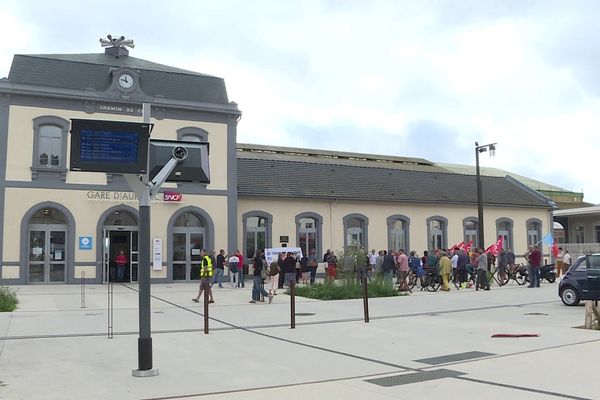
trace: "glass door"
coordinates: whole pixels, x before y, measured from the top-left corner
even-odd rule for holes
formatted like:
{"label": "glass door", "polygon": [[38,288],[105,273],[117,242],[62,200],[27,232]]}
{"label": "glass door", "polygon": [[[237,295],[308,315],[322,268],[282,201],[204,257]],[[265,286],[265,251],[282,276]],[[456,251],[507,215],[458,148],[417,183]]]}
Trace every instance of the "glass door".
{"label": "glass door", "polygon": [[173,280],[200,280],[201,258],[201,251],[204,247],[204,229],[195,227],[193,228],[176,228],[173,237]]}
{"label": "glass door", "polygon": [[66,283],[66,226],[60,225],[40,225],[30,225],[29,236],[28,279],[29,283]]}

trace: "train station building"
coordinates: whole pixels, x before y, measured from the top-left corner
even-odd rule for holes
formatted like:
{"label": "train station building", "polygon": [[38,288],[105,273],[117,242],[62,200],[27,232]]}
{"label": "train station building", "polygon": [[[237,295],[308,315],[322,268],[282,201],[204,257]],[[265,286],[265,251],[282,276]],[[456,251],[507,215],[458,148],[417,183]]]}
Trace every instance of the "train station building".
{"label": "train station building", "polygon": [[338,251],[351,244],[378,249],[431,250],[473,240],[476,246],[487,246],[502,235],[506,247],[520,254],[552,229],[553,200],[512,176],[482,175],[486,244],[477,243],[477,187],[472,173],[425,159],[246,144],[237,143],[237,127],[242,111],[228,97],[224,79],[132,57],[125,48],[117,46],[97,54],[65,54],[15,55],[8,77],[0,79],[0,264],[2,284],[39,284],[88,282],[97,284],[111,280],[116,254],[123,251],[129,259],[124,281],[137,281],[139,219],[137,198],[120,174],[69,171],[70,119],[85,119],[141,122],[142,103],[151,103],[152,139],[197,141],[210,143],[210,183],[166,183],[152,203],[151,235],[153,251],[152,278],[155,283],[199,280],[200,249],[233,251],[239,249],[247,258],[258,248],[293,246],[321,254],[327,249]]}

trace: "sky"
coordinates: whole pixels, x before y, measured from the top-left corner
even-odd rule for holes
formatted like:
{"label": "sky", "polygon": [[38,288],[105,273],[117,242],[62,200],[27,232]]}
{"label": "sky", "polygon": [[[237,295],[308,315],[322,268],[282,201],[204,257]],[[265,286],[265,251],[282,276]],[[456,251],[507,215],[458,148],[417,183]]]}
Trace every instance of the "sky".
{"label": "sky", "polygon": [[123,35],[136,41],[131,56],[224,78],[230,100],[237,103],[243,114],[238,126],[238,142],[312,148],[423,158],[437,162],[475,165],[475,144],[498,143],[495,158],[482,154],[480,166],[499,168],[583,194],[585,202],[600,203],[600,185],[595,184],[600,146],[600,23],[600,1],[558,1],[414,0],[290,0],[280,1],[130,0],[123,2],[0,0],[0,14],[0,78],[8,76],[13,54],[101,53],[100,37]]}

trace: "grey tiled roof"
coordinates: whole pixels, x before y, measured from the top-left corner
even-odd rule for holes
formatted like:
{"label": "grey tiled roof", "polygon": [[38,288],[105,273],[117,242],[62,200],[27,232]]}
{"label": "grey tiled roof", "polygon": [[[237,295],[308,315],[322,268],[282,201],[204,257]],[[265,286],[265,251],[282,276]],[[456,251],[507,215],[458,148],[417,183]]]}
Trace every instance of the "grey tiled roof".
{"label": "grey tiled roof", "polygon": [[[471,175],[465,175],[448,173],[402,170],[391,168],[325,164],[315,162],[307,156],[305,161],[295,161],[249,157],[243,152],[238,152],[238,196],[256,196],[298,198],[331,199],[390,202],[476,204],[477,198],[475,178]],[[514,180],[498,177],[482,177],[483,203],[490,205],[551,208],[551,204],[539,194],[529,190]]]}
{"label": "grey tiled roof", "polygon": [[168,99],[189,101],[227,104],[228,100],[224,80],[220,78],[159,64],[128,56],[115,57],[107,54],[60,54],[56,55],[15,55],[8,78],[8,82],[65,89],[103,91],[107,90],[111,83],[109,72],[110,68],[121,67],[129,67],[140,71],[140,86],[144,93],[153,96],[161,96]]}

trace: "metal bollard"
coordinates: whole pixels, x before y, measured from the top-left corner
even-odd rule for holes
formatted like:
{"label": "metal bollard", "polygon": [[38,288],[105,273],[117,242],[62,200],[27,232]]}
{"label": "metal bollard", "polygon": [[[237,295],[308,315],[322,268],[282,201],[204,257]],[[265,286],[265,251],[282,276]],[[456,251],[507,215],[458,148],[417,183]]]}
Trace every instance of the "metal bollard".
{"label": "metal bollard", "polygon": [[107,286],[108,296],[108,338],[111,339],[113,338],[114,329],[113,326],[113,292],[113,285],[110,281]]}
{"label": "metal bollard", "polygon": [[369,319],[368,298],[368,283],[366,277],[362,277],[363,289],[363,301],[364,315],[364,319],[365,323],[369,323]]}
{"label": "metal bollard", "polygon": [[81,276],[81,303],[80,308],[84,308],[86,307],[85,302],[85,271],[82,271]]}
{"label": "metal bollard", "polygon": [[207,281],[202,281],[201,285],[204,285],[203,289],[204,297],[204,332],[205,334],[209,334],[209,295],[208,291],[210,287]]}
{"label": "metal bollard", "polygon": [[291,279],[290,286],[290,294],[291,294],[290,298],[291,304],[290,302],[291,310],[291,329],[295,329],[295,281]]}

